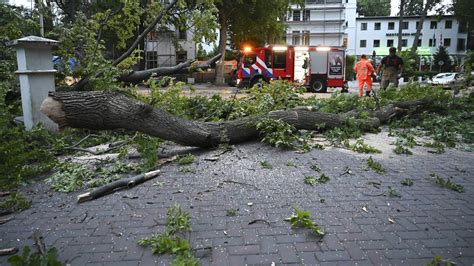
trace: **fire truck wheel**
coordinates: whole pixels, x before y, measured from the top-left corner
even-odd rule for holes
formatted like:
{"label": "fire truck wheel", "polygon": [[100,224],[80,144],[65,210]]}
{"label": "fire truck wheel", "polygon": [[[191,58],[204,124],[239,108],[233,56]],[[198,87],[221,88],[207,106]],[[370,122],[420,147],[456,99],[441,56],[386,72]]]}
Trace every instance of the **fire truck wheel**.
{"label": "fire truck wheel", "polygon": [[261,78],[256,78],[252,80],[250,86],[251,87],[257,86],[255,87],[260,88],[264,87],[263,86],[263,84],[265,81]]}
{"label": "fire truck wheel", "polygon": [[325,81],[320,79],[317,79],[313,80],[310,87],[310,91],[312,92],[323,93],[327,92],[327,86]]}

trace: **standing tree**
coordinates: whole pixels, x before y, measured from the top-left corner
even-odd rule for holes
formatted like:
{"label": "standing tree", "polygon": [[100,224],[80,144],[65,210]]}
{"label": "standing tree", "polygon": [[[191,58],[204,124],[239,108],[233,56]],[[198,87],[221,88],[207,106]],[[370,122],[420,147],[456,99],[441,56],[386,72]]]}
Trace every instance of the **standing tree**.
{"label": "standing tree", "polygon": [[[428,13],[428,11],[432,10],[436,4],[440,2],[440,0],[427,0],[424,6],[421,2],[422,8],[421,14],[416,13],[418,14],[415,15],[420,15],[420,18],[418,22],[417,31],[416,30],[414,41],[411,50],[412,53],[416,53],[420,36],[424,21],[425,20]],[[412,13],[413,10],[408,11]],[[415,0],[409,0],[411,2]]]}
{"label": "standing tree", "polygon": [[285,26],[283,18],[292,3],[303,5],[304,1],[300,0],[247,1],[239,0],[215,0],[216,7],[218,8],[219,32],[219,52],[221,55],[220,63],[216,66],[216,85],[224,85],[224,60],[226,56],[226,48],[230,39],[231,46],[239,48],[242,43],[247,43],[255,45],[262,45],[268,42],[274,42],[279,39],[284,31]]}
{"label": "standing tree", "polygon": [[424,0],[405,0],[404,13],[405,16],[416,16],[421,15],[424,9]]}
{"label": "standing tree", "polygon": [[455,16],[462,22],[467,24],[468,26],[468,49],[474,50],[474,37],[473,39],[474,31],[474,15],[473,17],[474,11],[474,6],[472,0],[454,0],[453,7]]}
{"label": "standing tree", "polygon": [[446,48],[440,45],[437,51],[433,56],[434,56],[434,63],[436,67],[437,67],[439,72],[449,72],[451,71],[452,63],[448,53],[447,52]]}
{"label": "standing tree", "polygon": [[388,16],[390,15],[391,7],[391,1],[389,0],[360,0],[358,1],[357,2],[357,11],[360,15],[368,17],[371,16]]}
{"label": "standing tree", "polygon": [[399,16],[399,20],[398,41],[398,52],[401,52],[402,50],[402,28],[404,15],[405,1],[407,0],[400,0]]}
{"label": "standing tree", "polygon": [[[65,16],[70,17],[70,21],[66,20],[58,27],[57,34],[60,38],[61,43],[58,53],[62,58],[74,58],[79,62],[73,72],[67,65],[63,66],[63,74],[83,77],[75,88],[79,90],[92,85],[100,88],[120,81],[137,83],[150,78],[153,74],[160,75],[167,75],[191,68],[192,61],[189,60],[174,67],[156,68],[139,71],[130,70],[140,61],[143,41],[149,33],[156,30],[171,31],[193,28],[195,42],[200,42],[204,39],[214,41],[215,35],[214,29],[218,26],[214,15],[218,12],[214,5],[214,0],[202,0],[198,1],[186,0],[172,0],[165,6],[159,0],[154,2],[121,0],[115,1],[109,5],[101,6],[78,5],[78,11],[71,10],[69,6],[63,7]],[[116,55],[110,56],[111,47],[118,48]],[[89,3],[101,3],[104,1],[85,1]],[[84,7],[91,7],[85,12],[81,12]]]}

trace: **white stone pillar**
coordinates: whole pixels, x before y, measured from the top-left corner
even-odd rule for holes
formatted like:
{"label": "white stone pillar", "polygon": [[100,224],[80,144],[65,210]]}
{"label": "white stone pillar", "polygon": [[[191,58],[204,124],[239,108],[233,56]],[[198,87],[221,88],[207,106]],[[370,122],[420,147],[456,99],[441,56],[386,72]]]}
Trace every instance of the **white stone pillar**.
{"label": "white stone pillar", "polygon": [[9,42],[8,45],[16,48],[18,70],[15,72],[19,77],[21,93],[23,114],[24,123],[27,130],[40,123],[49,130],[54,131],[58,131],[58,126],[44,114],[40,112],[40,107],[42,102],[48,95],[48,91],[55,91],[55,75],[56,71],[53,67],[52,58],[52,47],[57,45],[58,41],[35,36],[29,36]]}

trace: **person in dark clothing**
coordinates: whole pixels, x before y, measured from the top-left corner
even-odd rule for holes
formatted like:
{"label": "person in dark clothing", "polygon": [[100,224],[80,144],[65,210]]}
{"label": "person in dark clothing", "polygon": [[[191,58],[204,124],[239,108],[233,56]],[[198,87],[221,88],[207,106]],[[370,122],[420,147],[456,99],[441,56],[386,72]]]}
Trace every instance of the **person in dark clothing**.
{"label": "person in dark clothing", "polygon": [[398,87],[398,82],[399,76],[403,71],[404,67],[404,63],[402,58],[396,55],[396,48],[391,47],[389,51],[390,52],[389,56],[384,57],[378,67],[377,70],[378,74],[383,68],[382,76],[381,89],[386,89],[390,83],[393,83],[395,87]]}

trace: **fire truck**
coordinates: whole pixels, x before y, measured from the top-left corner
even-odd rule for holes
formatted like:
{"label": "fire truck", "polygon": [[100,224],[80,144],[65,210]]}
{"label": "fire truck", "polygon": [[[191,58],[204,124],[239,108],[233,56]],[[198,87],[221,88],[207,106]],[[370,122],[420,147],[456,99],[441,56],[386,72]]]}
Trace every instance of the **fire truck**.
{"label": "fire truck", "polygon": [[326,92],[328,87],[337,87],[346,90],[345,71],[345,48],[341,47],[301,46],[288,46],[270,45],[268,46],[255,48],[245,47],[237,70],[237,86],[242,87],[260,86],[264,82],[280,79],[287,80],[305,85],[310,92]]}

